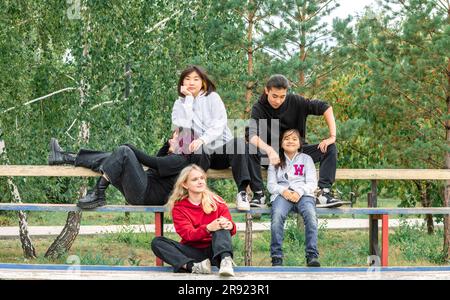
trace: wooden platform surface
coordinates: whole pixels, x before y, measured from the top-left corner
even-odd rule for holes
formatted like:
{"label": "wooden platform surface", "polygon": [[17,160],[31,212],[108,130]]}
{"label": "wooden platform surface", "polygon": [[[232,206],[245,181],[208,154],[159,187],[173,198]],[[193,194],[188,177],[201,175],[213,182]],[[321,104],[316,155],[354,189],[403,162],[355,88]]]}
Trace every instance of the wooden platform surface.
{"label": "wooden platform surface", "polygon": [[217,268],[213,268],[213,274],[205,275],[200,275],[181,273],[173,273],[171,267],[131,267],[109,266],[81,266],[59,265],[31,265],[9,264],[0,264],[0,279],[47,279],[51,280],[68,279],[95,280],[177,280],[218,280],[222,279],[229,280],[309,280],[313,279],[320,280],[337,280],[354,279],[358,280],[389,279],[432,279],[450,279],[450,266],[424,267],[399,267],[377,268],[358,267],[354,268],[332,268],[280,267],[235,267],[235,277],[229,278],[221,278],[217,273]]}

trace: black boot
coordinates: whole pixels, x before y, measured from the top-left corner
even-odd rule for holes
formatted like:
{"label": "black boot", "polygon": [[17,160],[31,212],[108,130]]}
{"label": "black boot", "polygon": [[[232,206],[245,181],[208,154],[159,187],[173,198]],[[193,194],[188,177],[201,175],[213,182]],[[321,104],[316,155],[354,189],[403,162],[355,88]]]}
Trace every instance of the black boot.
{"label": "black boot", "polygon": [[75,161],[76,155],[72,153],[66,152],[61,148],[56,138],[51,138],[50,145],[49,143],[50,148],[50,152],[48,158],[48,164],[51,165],[60,165],[67,164],[74,165]]}
{"label": "black boot", "polygon": [[77,204],[77,206],[83,209],[91,209],[102,206],[106,205],[105,195],[105,191],[108,186],[111,183],[102,176],[98,180],[96,185],[93,191],[88,192],[85,197],[81,198]]}

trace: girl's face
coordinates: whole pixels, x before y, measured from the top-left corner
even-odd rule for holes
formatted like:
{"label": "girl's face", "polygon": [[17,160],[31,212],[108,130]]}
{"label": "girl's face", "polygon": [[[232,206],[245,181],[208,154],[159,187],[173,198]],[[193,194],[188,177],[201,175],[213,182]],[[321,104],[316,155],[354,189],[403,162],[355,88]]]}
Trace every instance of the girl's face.
{"label": "girl's face", "polygon": [[201,172],[197,170],[193,169],[189,174],[187,179],[183,186],[187,189],[189,193],[201,193],[205,191],[206,189],[206,180],[205,175]]}
{"label": "girl's face", "polygon": [[300,148],[301,143],[299,137],[294,133],[289,133],[283,136],[282,145],[281,145],[283,150],[288,153],[293,153],[297,152]]}
{"label": "girl's face", "polygon": [[183,80],[183,86],[187,88],[191,94],[192,93],[195,96],[197,96],[202,88],[202,83],[203,85],[202,79],[197,72],[194,71],[186,76]]}

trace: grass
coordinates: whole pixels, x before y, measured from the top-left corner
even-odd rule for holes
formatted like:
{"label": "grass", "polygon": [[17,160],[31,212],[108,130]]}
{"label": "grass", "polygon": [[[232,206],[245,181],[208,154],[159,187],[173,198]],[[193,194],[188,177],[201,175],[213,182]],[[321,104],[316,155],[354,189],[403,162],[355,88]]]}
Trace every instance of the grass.
{"label": "grass", "polygon": [[[23,258],[21,246],[19,240],[2,240],[2,246],[0,250],[0,263],[27,263],[48,264],[52,263],[61,264],[79,263],[85,265],[114,265],[137,266],[151,266],[155,264],[155,258],[150,249],[150,242],[154,235],[150,233],[133,233],[126,226],[121,232],[105,235],[93,236],[79,236],[72,247],[69,253],[57,260],[49,260],[42,256],[54,239],[38,239],[32,240],[39,256],[36,260],[27,260]],[[434,235],[427,235],[425,227],[403,225],[391,233],[390,238],[390,265],[401,266],[418,266],[441,265],[447,263],[444,259],[442,251],[442,229],[438,229]],[[351,230],[328,230],[323,227],[319,229],[319,242],[320,260],[323,266],[336,266],[347,267],[367,266],[368,252],[368,235],[367,231]],[[304,243],[304,232],[297,229],[294,219],[289,219],[285,233],[285,240],[283,246],[286,266],[305,266]],[[270,231],[254,233],[253,238],[253,266],[270,266]],[[235,260],[238,265],[244,265],[244,233],[239,233],[233,239]],[[167,237],[178,240],[178,235],[171,233],[166,233]]]}

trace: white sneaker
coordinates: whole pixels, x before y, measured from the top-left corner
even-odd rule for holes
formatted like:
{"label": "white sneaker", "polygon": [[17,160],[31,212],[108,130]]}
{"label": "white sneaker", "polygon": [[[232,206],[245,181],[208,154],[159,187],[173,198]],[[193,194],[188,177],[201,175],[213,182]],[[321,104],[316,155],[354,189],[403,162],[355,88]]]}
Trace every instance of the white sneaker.
{"label": "white sneaker", "polygon": [[192,273],[197,274],[211,274],[211,263],[209,259],[206,259],[198,263],[194,263],[192,267]]}
{"label": "white sneaker", "polygon": [[219,272],[220,277],[221,276],[235,276],[233,266],[237,266],[236,265],[233,260],[229,255],[221,260]]}
{"label": "white sneaker", "polygon": [[239,192],[236,197],[236,206],[238,210],[245,211],[250,211],[250,205],[247,193],[242,191],[243,192]]}

